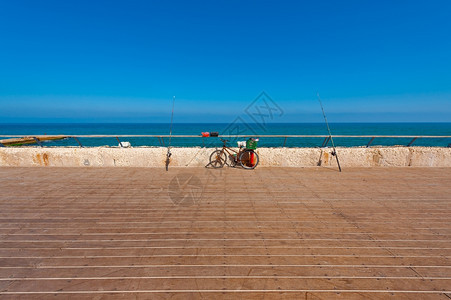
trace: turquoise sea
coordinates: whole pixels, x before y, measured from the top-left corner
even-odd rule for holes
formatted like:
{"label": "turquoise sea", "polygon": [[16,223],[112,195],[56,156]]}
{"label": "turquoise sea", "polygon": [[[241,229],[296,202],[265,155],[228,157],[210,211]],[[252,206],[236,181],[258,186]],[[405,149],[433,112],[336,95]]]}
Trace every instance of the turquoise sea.
{"label": "turquoise sea", "polygon": [[[169,135],[170,124],[156,123],[142,123],[120,124],[116,123],[104,124],[95,123],[91,124],[58,124],[52,123],[50,124],[0,124],[0,139],[4,139],[3,135],[94,135],[98,134],[115,135]],[[324,123],[271,123],[261,124],[241,122],[238,120],[232,123],[204,123],[200,124],[188,123],[174,123],[172,135],[199,135],[203,132],[219,132],[219,134],[260,136],[269,135],[327,135],[327,129]],[[333,135],[395,135],[405,135],[422,136],[426,135],[439,136],[451,136],[451,123],[331,123],[330,127]],[[171,145],[181,147],[205,146],[210,147],[221,146],[221,141],[217,138],[172,138]],[[318,147],[322,145],[324,138],[287,138],[285,147]],[[102,146],[118,146],[116,138],[78,138],[85,147]],[[412,146],[431,146],[446,147],[451,144],[451,138],[440,138],[424,139],[418,138]],[[161,144],[158,138],[123,137],[120,141],[128,141],[134,146],[160,146]],[[350,147],[355,146],[366,146],[371,138],[334,138],[336,146]],[[398,145],[406,145],[413,139],[409,138],[377,138],[372,142],[372,146],[381,145],[387,146]],[[259,146],[274,147],[280,147],[285,143],[285,138],[270,138],[260,137]],[[48,147],[55,146],[79,146],[73,138],[59,141],[45,142],[44,146]],[[242,138],[229,138],[233,147],[237,140],[245,140]],[[168,145],[169,140],[165,137],[164,144]]]}

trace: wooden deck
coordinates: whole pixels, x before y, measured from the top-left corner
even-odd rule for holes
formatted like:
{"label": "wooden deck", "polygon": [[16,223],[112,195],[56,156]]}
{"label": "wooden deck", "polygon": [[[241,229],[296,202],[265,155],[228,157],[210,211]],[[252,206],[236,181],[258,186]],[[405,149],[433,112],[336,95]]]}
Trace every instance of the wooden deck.
{"label": "wooden deck", "polygon": [[200,168],[170,168],[168,173],[164,169],[134,168],[0,168],[0,298],[26,298],[131,298],[154,299],[227,298],[362,299],[451,299],[451,168],[384,168],[346,169],[341,174],[332,169],[258,168],[252,172],[239,169],[211,170]]}

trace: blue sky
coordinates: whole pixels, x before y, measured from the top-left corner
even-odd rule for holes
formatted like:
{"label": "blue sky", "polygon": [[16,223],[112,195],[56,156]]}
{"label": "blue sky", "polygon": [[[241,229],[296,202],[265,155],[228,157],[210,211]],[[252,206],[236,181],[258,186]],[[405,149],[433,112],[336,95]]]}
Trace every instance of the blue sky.
{"label": "blue sky", "polygon": [[315,95],[319,91],[330,122],[451,121],[451,1],[149,1],[18,1],[0,1],[0,122],[169,122],[172,96],[176,96],[175,122],[227,122],[242,114],[244,109],[263,90],[286,112],[277,122],[321,122],[321,111]]}

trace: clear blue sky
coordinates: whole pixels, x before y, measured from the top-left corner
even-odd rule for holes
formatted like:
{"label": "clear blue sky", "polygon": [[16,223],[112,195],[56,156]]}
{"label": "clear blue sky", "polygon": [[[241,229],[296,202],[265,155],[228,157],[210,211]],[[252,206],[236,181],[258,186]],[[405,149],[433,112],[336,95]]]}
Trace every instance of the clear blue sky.
{"label": "clear blue sky", "polygon": [[0,2],[0,122],[169,122],[172,95],[177,96],[175,122],[226,122],[243,113],[244,108],[262,91],[266,91],[285,112],[279,122],[322,122],[316,92],[320,92],[330,122],[389,121],[451,121],[451,1],[223,1],[4,1]]}

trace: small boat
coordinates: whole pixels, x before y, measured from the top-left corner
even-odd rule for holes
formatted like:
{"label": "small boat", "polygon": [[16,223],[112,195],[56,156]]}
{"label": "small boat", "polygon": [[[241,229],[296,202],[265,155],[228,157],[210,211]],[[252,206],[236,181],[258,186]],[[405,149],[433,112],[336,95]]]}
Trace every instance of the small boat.
{"label": "small boat", "polygon": [[0,145],[7,146],[20,146],[28,144],[33,144],[45,141],[48,141],[59,140],[67,138],[67,136],[63,136],[59,135],[61,136],[37,136],[27,137],[13,138],[0,140]]}

